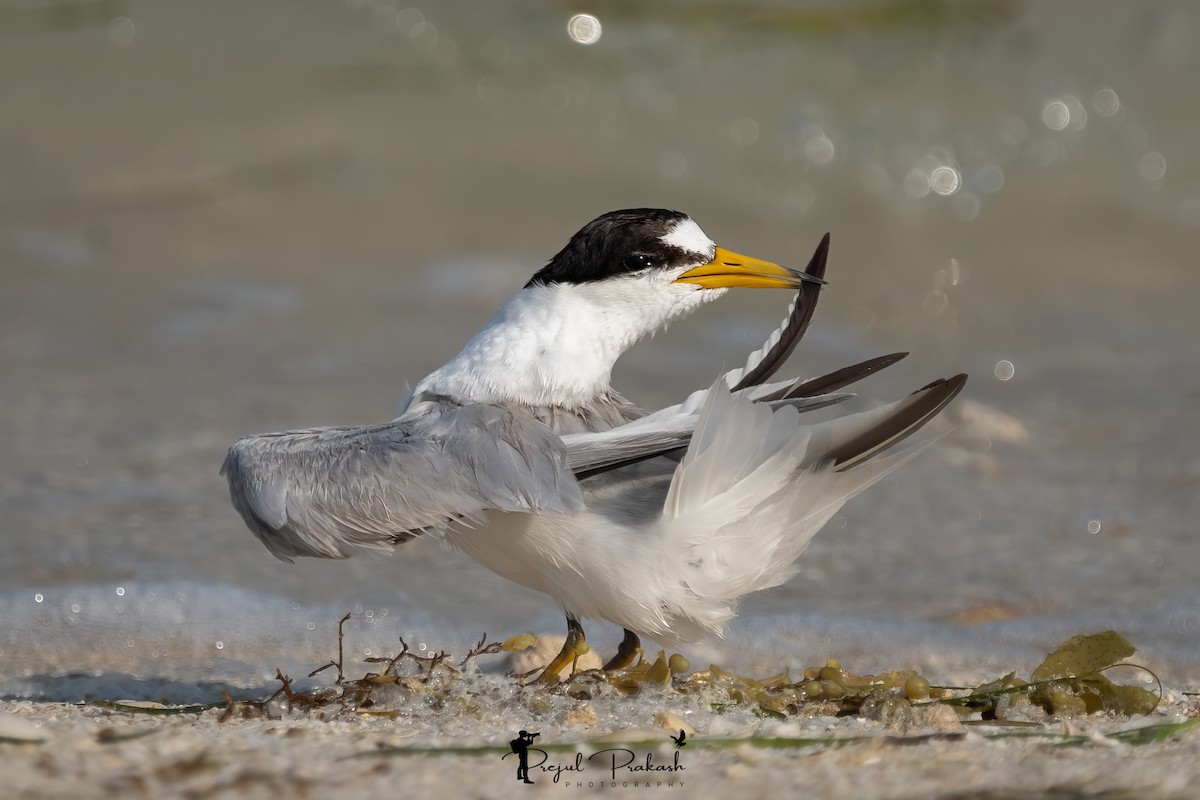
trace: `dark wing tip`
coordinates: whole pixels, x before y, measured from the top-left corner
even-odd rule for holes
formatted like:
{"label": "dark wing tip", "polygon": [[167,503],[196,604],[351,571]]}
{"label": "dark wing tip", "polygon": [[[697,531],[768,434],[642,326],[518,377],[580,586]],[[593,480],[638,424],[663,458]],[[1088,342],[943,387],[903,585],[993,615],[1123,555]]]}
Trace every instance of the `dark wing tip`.
{"label": "dark wing tip", "polygon": [[969,375],[961,373],[949,378],[938,379],[915,391],[911,394],[917,394],[944,385],[949,385],[949,389],[950,393],[947,399],[947,402],[959,393],[965,385]]}
{"label": "dark wing tip", "polygon": [[826,454],[826,458],[840,470],[849,469],[900,442],[913,434],[941,412],[959,393],[966,384],[967,374],[959,374],[950,378],[937,380],[918,390],[903,401],[895,413]]}
{"label": "dark wing tip", "polygon": [[[899,352],[875,358],[839,369],[831,373],[804,381],[780,396],[784,397],[810,397],[835,391],[856,382],[901,360],[909,355],[907,352]],[[773,397],[765,399],[777,399]]]}
{"label": "dark wing tip", "polygon": [[813,317],[826,270],[831,234],[825,233],[804,271],[822,283],[804,283],[798,290],[791,313],[783,325],[781,338],[756,367],[745,374],[732,391],[736,391],[761,384],[767,380],[783,365],[803,337]]}
{"label": "dark wing tip", "polygon": [[823,236],[808,264],[803,271],[810,276],[823,280],[825,274],[831,238],[830,233],[826,232]]}

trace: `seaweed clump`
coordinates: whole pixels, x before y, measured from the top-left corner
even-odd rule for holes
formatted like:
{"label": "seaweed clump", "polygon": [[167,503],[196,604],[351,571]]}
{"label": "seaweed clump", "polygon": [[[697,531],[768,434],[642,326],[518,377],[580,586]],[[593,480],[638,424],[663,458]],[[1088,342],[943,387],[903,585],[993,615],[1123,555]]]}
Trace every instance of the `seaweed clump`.
{"label": "seaweed clump", "polygon": [[[521,692],[551,692],[581,701],[612,693],[631,695],[650,690],[700,696],[717,712],[739,707],[772,718],[861,715],[888,718],[904,708],[940,704],[953,708],[963,718],[1020,722],[1046,716],[1064,718],[1103,711],[1129,716],[1149,714],[1157,707],[1162,695],[1138,686],[1116,683],[1103,673],[1123,664],[1136,650],[1124,637],[1112,630],[1076,636],[1056,647],[1026,680],[1011,672],[994,681],[975,687],[938,687],[914,669],[900,669],[878,674],[855,675],[832,658],[793,677],[786,671],[765,678],[752,678],[715,666],[689,673],[691,666],[683,655],[661,652],[652,660],[640,655],[637,664],[612,672],[589,670],[576,673],[558,686],[547,689],[531,681],[531,673],[510,676]],[[486,635],[461,661],[453,661],[445,651],[422,655],[412,652],[401,638],[401,652],[394,657],[366,659],[383,667],[354,680],[345,678],[341,627],[350,615],[339,623],[339,658],[310,673],[310,677],[335,667],[338,675],[333,685],[302,691],[293,691],[289,677],[277,673],[281,687],[265,701],[230,701],[224,717],[265,713],[275,716],[286,710],[350,711],[396,717],[402,707],[418,700],[435,711],[461,688],[468,695],[473,688],[463,685],[463,674],[476,672],[478,657],[521,651],[533,645],[537,638],[525,633],[501,642],[488,643]]]}
{"label": "seaweed clump", "polygon": [[[617,671],[588,670],[577,672],[557,686],[546,687],[530,673],[494,676],[482,682],[477,661],[483,657],[523,651],[537,643],[534,635],[522,634],[501,642],[488,642],[486,635],[460,660],[441,650],[427,655],[412,652],[401,637],[401,651],[393,657],[365,659],[381,667],[358,678],[346,677],[343,641],[348,614],[338,622],[338,657],[310,672],[309,678],[336,669],[332,684],[297,691],[291,678],[277,670],[278,689],[262,700],[225,698],[224,702],[169,709],[156,705],[153,709],[103,702],[107,708],[134,713],[194,713],[222,707],[220,720],[276,718],[297,710],[325,720],[348,714],[395,718],[420,711],[438,713],[444,710],[481,711],[489,696],[502,696],[535,713],[561,705],[607,697],[631,696],[647,692],[687,699],[718,714],[739,711],[774,719],[854,715],[879,720],[895,731],[923,728],[961,729],[960,721],[1025,725],[1101,712],[1130,716],[1151,714],[1161,701],[1161,683],[1157,694],[1139,686],[1117,683],[1104,674],[1116,667],[1136,667],[1125,661],[1136,649],[1115,631],[1076,636],[1061,644],[1025,679],[1011,672],[996,680],[974,687],[937,686],[916,670],[900,669],[878,674],[853,674],[833,657],[794,676],[787,671],[763,678],[748,677],[715,665],[693,672],[685,656],[660,652],[651,660],[640,653],[636,664]],[[567,717],[586,727],[595,723],[595,712]]]}

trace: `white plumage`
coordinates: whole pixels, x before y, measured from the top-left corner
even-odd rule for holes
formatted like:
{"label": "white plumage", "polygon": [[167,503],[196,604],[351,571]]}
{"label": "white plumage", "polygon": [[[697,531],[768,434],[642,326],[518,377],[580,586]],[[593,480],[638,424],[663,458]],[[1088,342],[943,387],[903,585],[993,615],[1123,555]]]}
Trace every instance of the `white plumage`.
{"label": "white plumage", "polygon": [[[579,617],[604,618],[627,629],[615,667],[630,655],[640,633],[670,646],[720,632],[746,594],[786,582],[812,536],[851,498],[920,451],[919,445],[885,458],[872,458],[934,417],[960,391],[966,376],[939,381],[888,407],[806,426],[800,412],[847,398],[835,390],[897,360],[902,354],[865,362],[814,380],[767,383],[808,326],[824,270],[827,236],[805,274],[721,250],[685,214],[638,208],[604,215],[586,226],[446,364],[418,383],[402,415],[391,423],[363,428],[329,428],[245,437],[232,446],[223,467],[234,504],[252,531],[280,558],[311,556],[338,558],[385,549],[423,534],[437,535],[509,580],[550,595],[567,613],[571,637],[556,665],[585,649]],[[789,287],[800,289],[783,324],[746,363],[677,405],[650,414],[628,402],[609,386],[613,363],[637,340],[726,292],[730,286]]]}

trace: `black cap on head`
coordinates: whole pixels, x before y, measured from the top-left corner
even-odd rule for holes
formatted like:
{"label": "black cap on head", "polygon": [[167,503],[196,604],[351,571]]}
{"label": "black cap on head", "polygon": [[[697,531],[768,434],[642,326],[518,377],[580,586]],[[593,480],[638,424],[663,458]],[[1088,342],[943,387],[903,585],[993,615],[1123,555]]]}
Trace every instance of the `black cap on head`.
{"label": "black cap on head", "polygon": [[666,209],[626,209],[607,213],[590,222],[574,235],[566,246],[525,285],[560,283],[577,284],[596,281],[622,274],[637,272],[650,268],[665,267],[694,263],[695,254],[663,242],[661,238],[689,216],[680,212]]}

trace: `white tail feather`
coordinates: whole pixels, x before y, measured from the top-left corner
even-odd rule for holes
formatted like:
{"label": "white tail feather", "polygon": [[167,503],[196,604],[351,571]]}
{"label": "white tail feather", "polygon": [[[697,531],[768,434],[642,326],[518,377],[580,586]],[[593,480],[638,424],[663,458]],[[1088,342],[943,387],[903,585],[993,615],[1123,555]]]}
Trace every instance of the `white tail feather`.
{"label": "white tail feather", "polygon": [[678,560],[670,574],[684,576],[686,599],[678,608],[687,618],[671,620],[672,630],[680,634],[691,627],[719,633],[721,626],[736,614],[736,600],[745,594],[781,584],[798,572],[795,563],[815,534],[852,498],[931,445],[933,440],[841,471],[822,459],[822,454],[885,422],[905,408],[909,398],[879,409],[810,426],[800,425],[800,414],[787,407],[776,410],[725,391],[708,391],[691,446],[674,475],[663,507],[663,540],[666,557]]}

